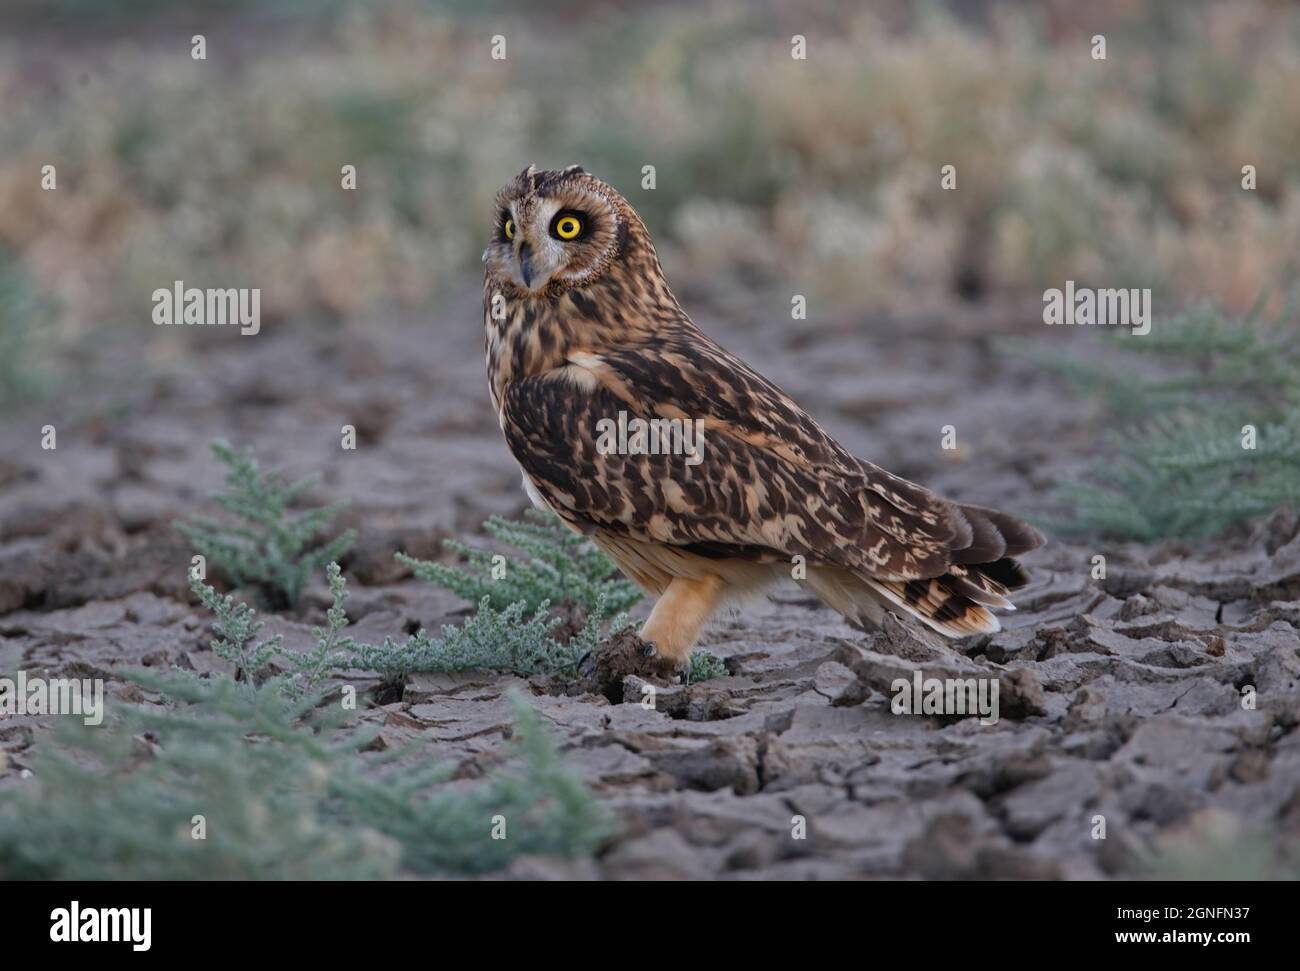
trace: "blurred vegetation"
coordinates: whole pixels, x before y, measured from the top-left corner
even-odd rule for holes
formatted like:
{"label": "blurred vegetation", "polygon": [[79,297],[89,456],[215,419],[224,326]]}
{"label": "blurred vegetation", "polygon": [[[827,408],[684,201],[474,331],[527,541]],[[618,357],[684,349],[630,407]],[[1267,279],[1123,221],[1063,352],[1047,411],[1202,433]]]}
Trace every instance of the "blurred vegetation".
{"label": "blurred vegetation", "polygon": [[1194,813],[1180,825],[1160,833],[1135,859],[1139,879],[1194,881],[1275,881],[1300,879],[1300,862],[1295,841],[1269,827],[1252,827],[1232,813],[1207,808]]}
{"label": "blurred vegetation", "polygon": [[[1259,306],[1243,317],[1232,316],[1206,302],[1171,317],[1157,319],[1146,336],[1117,332],[1110,341],[1114,355],[1085,362],[1058,352],[1043,353],[1033,342],[1007,342],[1010,349],[1065,377],[1075,388],[1102,401],[1109,427],[1105,459],[1094,462],[1083,477],[1062,483],[1056,494],[1071,516],[1051,524],[1060,531],[1148,541],[1172,537],[1211,536],[1286,504],[1300,507],[1300,290],[1275,317],[1262,314]],[[1245,447],[1247,425],[1254,431],[1254,447]]]}
{"label": "blurred vegetation", "polygon": [[[1260,2],[1225,4],[1108,1],[1085,17],[1068,4],[842,3],[609,5],[561,2],[540,15],[533,5],[372,0],[354,5],[227,2],[206,7],[199,24],[157,4],[22,1],[8,12],[19,27],[0,42],[0,245],[16,253],[21,274],[58,303],[57,333],[73,338],[109,320],[147,324],[151,291],[172,282],[261,288],[264,319],[342,319],[394,308],[419,309],[475,284],[494,191],[524,166],[581,163],[622,190],[646,217],[679,289],[697,288],[733,311],[766,298],[763,287],[815,296],[822,306],[920,307],[974,297],[1023,296],[1070,279],[1212,297],[1241,310],[1266,286],[1297,272],[1300,201],[1300,8]],[[206,26],[207,61],[190,59],[190,35]],[[1105,24],[1107,60],[1089,57],[1097,21]],[[41,165],[57,165],[58,190],[39,191]],[[808,36],[808,60],[790,58],[791,34]],[[939,168],[956,165],[957,191],[940,190]],[[1257,166],[1258,191],[1240,188],[1242,165]],[[339,187],[344,164],[357,166],[357,190]],[[656,165],[657,188],[641,189],[642,165]],[[491,37],[506,36],[507,59],[490,58]]]}
{"label": "blurred vegetation", "polygon": [[28,276],[17,263],[0,259],[0,412],[42,393],[47,384],[43,351],[48,347],[48,328],[42,328],[41,323],[50,321],[54,312],[48,301],[39,298]]}
{"label": "blurred vegetation", "polygon": [[609,831],[609,823],[578,776],[563,765],[537,714],[516,695],[511,761],[471,785],[449,783],[454,765],[402,764],[413,752],[401,748],[372,753],[379,726],[349,727],[338,704],[323,707],[323,695],[293,701],[276,679],[255,688],[226,677],[140,671],[130,676],[142,689],[165,695],[166,705],[113,705],[111,719],[91,728],[74,719],[59,719],[51,739],[33,757],[33,779],[0,789],[0,879],[370,879],[497,870],[520,854],[571,856],[590,854]]}

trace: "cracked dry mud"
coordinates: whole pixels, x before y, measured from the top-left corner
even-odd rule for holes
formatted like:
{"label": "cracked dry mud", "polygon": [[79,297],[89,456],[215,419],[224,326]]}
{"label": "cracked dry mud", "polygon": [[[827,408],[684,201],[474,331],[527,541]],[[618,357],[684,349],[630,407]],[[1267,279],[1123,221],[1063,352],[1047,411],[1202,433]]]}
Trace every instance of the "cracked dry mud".
{"label": "cracked dry mud", "polygon": [[[621,821],[620,832],[593,861],[516,860],[511,876],[628,878],[897,877],[1103,878],[1141,875],[1144,853],[1249,833],[1294,846],[1300,826],[1300,533],[1285,511],[1234,539],[1152,545],[1051,542],[1026,560],[1035,576],[1001,633],[949,644],[897,622],[862,634],[791,585],[712,626],[701,645],[726,660],[730,676],[695,686],[657,681],[615,646],[574,685],[481,672],[411,678],[401,699],[364,712],[382,725],[381,746],[426,738],[461,777],[474,777],[499,760],[513,717],[507,692],[519,687],[549,722],[567,757]],[[469,296],[434,324],[393,322],[364,332],[299,330],[212,341],[193,359],[158,356],[149,378],[85,382],[72,400],[52,401],[0,422],[0,670],[107,678],[111,703],[142,703],[141,694],[113,676],[119,666],[223,667],[207,647],[208,620],[184,585],[188,550],[169,524],[200,511],[219,478],[205,443],[223,436],[291,475],[321,473],[316,500],[353,499],[345,519],[361,536],[346,562],[354,634],[369,640],[464,618],[465,604],[403,572],[391,553],[437,556],[443,537],[471,535],[489,513],[517,514],[526,504],[486,399],[477,309]],[[1095,454],[1097,426],[1089,408],[1029,364],[995,354],[986,339],[996,318],[965,315],[938,321],[841,320],[793,331],[789,320],[701,323],[783,386],[855,452],[956,498],[1028,513],[1043,509],[1050,485]],[[1001,687],[1001,721],[892,714],[890,683],[919,668],[928,676],[998,676]],[[47,727],[39,717],[0,720],[1,784],[14,784]],[[291,648],[308,648],[326,598],[319,581],[298,613],[265,618]],[[338,449],[341,424],[358,426],[359,451]],[[961,449],[940,451],[940,428],[955,423]],[[39,427],[57,425],[58,450],[39,449]],[[807,818],[807,840],[791,839],[792,816]],[[1090,577],[1095,554],[1107,556],[1107,578]],[[657,686],[653,711],[640,705],[646,683]],[[1245,685],[1258,692],[1253,711],[1240,702]],[[1096,816],[1106,817],[1106,839],[1093,839]]]}

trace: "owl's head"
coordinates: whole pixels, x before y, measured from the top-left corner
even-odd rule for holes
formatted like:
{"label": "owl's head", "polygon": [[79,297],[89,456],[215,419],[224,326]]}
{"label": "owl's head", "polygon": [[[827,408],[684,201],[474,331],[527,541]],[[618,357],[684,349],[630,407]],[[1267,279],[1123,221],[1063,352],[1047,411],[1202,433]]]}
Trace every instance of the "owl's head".
{"label": "owl's head", "polygon": [[605,274],[614,262],[625,255],[634,225],[641,237],[645,230],[631,207],[616,190],[575,165],[561,170],[538,171],[531,165],[498,192],[492,236],[482,258],[492,282],[530,296],[556,296],[565,291],[589,286]]}

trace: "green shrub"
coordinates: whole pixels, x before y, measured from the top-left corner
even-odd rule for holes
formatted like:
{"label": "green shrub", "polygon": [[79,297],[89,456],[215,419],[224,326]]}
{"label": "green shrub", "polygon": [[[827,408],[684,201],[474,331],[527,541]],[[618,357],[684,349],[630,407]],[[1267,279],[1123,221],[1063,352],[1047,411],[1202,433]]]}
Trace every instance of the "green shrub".
{"label": "green shrub", "polygon": [[398,554],[397,559],[411,567],[417,576],[443,587],[472,603],[488,602],[498,612],[520,602],[533,613],[545,602],[554,604],[572,602],[592,611],[600,604],[612,613],[625,610],[642,598],[638,588],[618,573],[610,560],[588,539],[566,528],[555,515],[530,509],[528,521],[514,521],[495,516],[484,522],[484,530],[502,543],[522,551],[525,556],[506,557],[494,577],[494,552],[452,540],[445,541],[446,546],[466,559],[466,567],[454,567]]}
{"label": "green shrub", "polygon": [[307,578],[344,554],[356,539],[353,530],[313,545],[346,503],[342,502],[292,513],[289,507],[317,481],[311,477],[286,485],[273,475],[262,473],[250,450],[238,451],[216,441],[210,446],[220,462],[226,466],[227,491],[215,493],[213,499],[230,514],[228,522],[199,517],[190,523],[174,524],[191,542],[195,550],[220,569],[233,585],[256,584],[270,607],[295,607]]}
{"label": "green shrub", "polygon": [[[498,611],[485,596],[476,614],[459,627],[443,626],[439,637],[430,637],[423,629],[399,643],[387,637],[381,645],[348,643],[354,657],[349,666],[379,672],[388,682],[400,682],[412,673],[487,669],[511,672],[525,677],[546,672],[574,677],[578,662],[603,639],[607,616],[602,600],[587,616],[582,628],[562,643],[551,635],[561,618],[550,614],[546,600],[526,618],[527,606],[520,601]],[[618,615],[608,623],[610,634],[625,626],[625,617]]]}

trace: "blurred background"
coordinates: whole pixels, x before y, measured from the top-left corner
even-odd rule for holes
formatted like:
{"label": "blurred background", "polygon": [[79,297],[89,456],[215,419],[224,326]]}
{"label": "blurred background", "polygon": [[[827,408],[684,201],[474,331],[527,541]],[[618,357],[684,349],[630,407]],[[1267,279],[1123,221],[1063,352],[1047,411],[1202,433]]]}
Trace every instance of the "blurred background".
{"label": "blurred background", "polygon": [[[494,190],[525,165],[583,164],[624,191],[647,219],[682,299],[709,300],[730,313],[803,292],[814,306],[911,312],[974,302],[1037,304],[1043,289],[1066,279],[1152,287],[1158,299],[1210,296],[1239,311],[1297,271],[1300,218],[1300,9],[1283,2],[918,3],[556,3],[488,2],[213,2],[199,14],[163,0],[9,0],[0,45],[0,266],[7,392],[51,346],[88,358],[96,343],[148,328],[149,295],[162,279],[261,287],[264,320],[376,326],[386,311],[432,313],[456,291],[474,287]],[[40,166],[57,162],[58,193],[39,191]],[[957,192],[937,191],[940,165],[957,165]],[[358,191],[340,190],[341,165],[357,165]],[[809,37],[807,62],[788,56],[794,33]],[[191,34],[206,35],[207,60],[190,59]],[[1090,36],[1106,35],[1108,59],[1092,60]],[[1239,188],[1244,164],[1257,166],[1257,190]],[[645,164],[656,166],[657,189],[639,190]],[[155,342],[150,355],[186,352],[181,342]],[[507,38],[506,60],[489,57],[494,34]]]}

